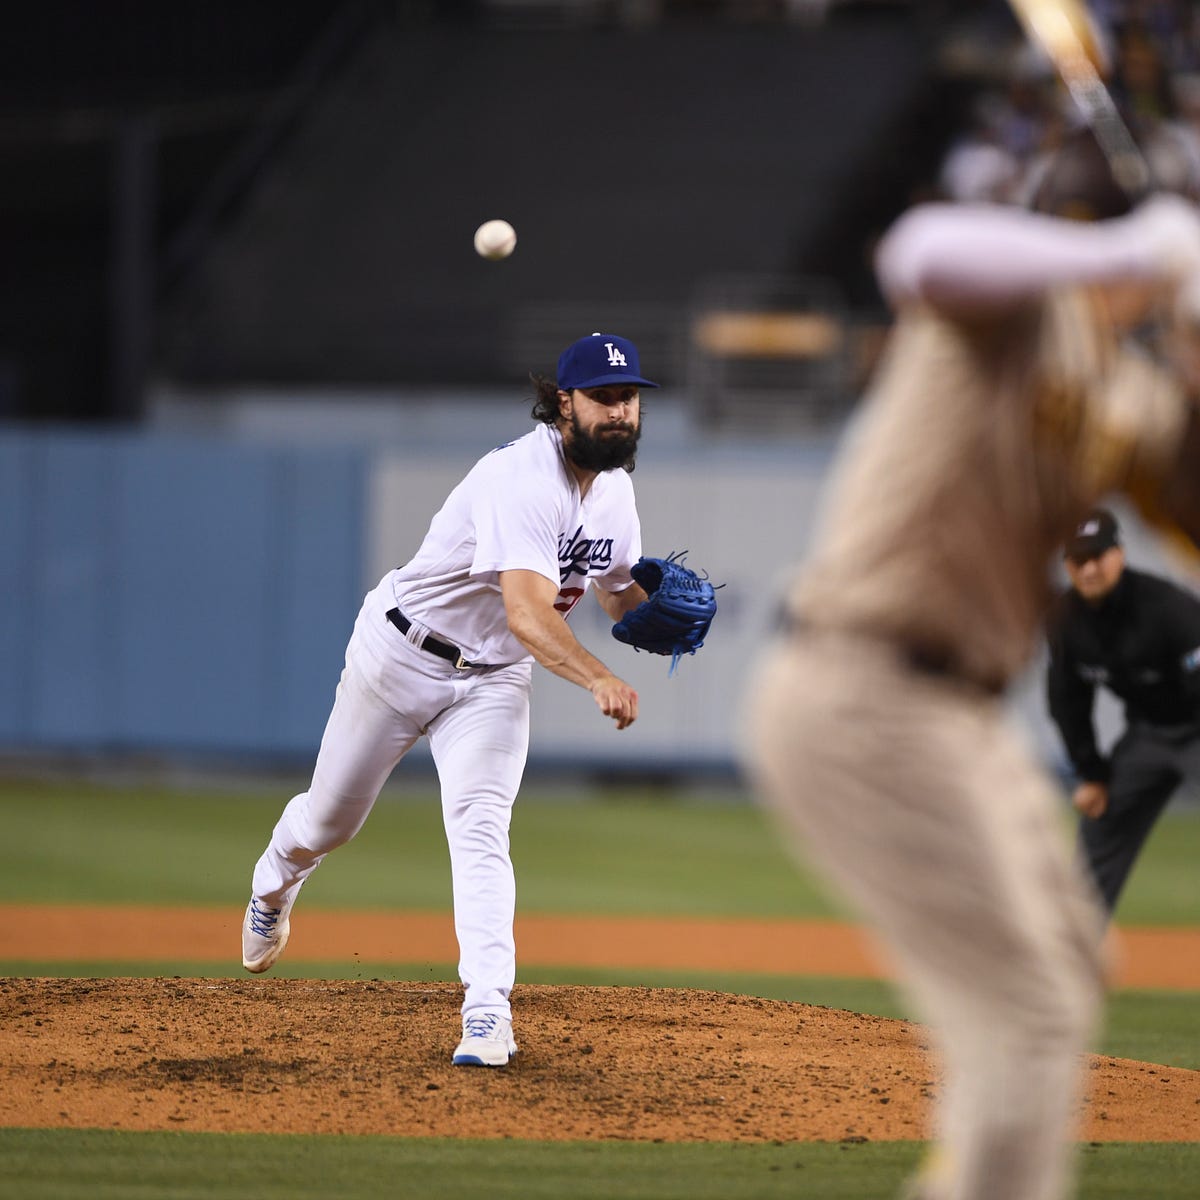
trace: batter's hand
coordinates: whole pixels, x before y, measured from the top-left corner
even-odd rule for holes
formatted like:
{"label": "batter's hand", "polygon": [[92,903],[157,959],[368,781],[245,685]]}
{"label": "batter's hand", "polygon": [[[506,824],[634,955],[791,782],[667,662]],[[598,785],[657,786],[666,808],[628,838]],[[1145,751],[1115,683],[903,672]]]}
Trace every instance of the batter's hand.
{"label": "batter's hand", "polygon": [[613,718],[619,731],[626,728],[636,720],[638,713],[638,694],[632,687],[614,675],[608,674],[602,676],[591,684],[590,690],[600,710],[607,716]]}
{"label": "batter's hand", "polygon": [[1104,783],[1088,781],[1079,784],[1075,789],[1072,798],[1073,807],[1083,816],[1090,819],[1097,819],[1105,813],[1108,805],[1108,789]]}

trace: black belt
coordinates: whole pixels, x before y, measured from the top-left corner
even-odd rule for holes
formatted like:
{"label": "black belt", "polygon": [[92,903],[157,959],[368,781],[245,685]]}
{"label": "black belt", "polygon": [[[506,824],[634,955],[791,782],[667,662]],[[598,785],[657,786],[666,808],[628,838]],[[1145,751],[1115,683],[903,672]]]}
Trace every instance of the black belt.
{"label": "black belt", "polygon": [[967,684],[992,696],[1000,696],[1006,689],[1007,681],[1002,675],[984,675],[966,670],[951,652],[941,647],[912,645],[901,645],[901,650],[909,667],[919,673],[939,678],[944,678]]}
{"label": "black belt", "polygon": [[[897,651],[904,662],[911,670],[924,675],[964,683],[989,695],[998,696],[1006,690],[1008,680],[1000,676],[982,677],[963,668],[952,651],[940,646],[911,644],[889,639],[889,644]],[[814,627],[797,615],[785,611],[781,614],[780,623],[785,633],[801,635],[814,631]],[[830,629],[851,636],[864,636],[859,631]]]}
{"label": "black belt", "polygon": [[[454,665],[457,670],[479,667],[485,665],[466,661],[458,648],[431,635],[426,635],[418,644],[420,648],[444,659]],[[398,628],[401,633],[406,635],[411,628],[412,622],[402,614],[398,608],[392,608],[386,615],[388,621]]]}

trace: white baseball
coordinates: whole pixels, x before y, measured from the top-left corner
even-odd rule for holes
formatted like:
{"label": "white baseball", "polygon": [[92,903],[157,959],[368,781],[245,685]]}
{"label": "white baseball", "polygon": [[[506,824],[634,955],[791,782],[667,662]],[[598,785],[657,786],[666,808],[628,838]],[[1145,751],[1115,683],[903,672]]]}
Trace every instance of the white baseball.
{"label": "white baseball", "polygon": [[516,233],[513,227],[508,221],[501,219],[494,219],[485,222],[479,226],[474,235],[474,248],[481,257],[492,260],[507,258],[514,250],[516,243]]}

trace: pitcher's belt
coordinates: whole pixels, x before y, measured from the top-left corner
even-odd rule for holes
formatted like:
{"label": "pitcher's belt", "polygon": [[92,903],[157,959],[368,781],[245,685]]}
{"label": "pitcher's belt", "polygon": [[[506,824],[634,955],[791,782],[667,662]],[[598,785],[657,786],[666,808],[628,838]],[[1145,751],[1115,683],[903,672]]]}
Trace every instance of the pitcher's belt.
{"label": "pitcher's belt", "polygon": [[[459,648],[428,633],[417,645],[422,649],[444,659],[460,670],[481,667],[487,665],[466,661]],[[411,621],[401,613],[397,607],[387,611],[386,617],[401,633],[407,635],[412,625]]]}

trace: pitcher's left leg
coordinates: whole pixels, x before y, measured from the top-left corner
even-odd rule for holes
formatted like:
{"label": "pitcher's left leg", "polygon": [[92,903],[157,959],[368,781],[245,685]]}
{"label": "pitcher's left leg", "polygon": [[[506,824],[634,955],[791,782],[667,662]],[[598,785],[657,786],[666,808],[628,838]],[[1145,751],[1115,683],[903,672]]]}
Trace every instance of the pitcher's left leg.
{"label": "pitcher's left leg", "polygon": [[348,662],[340,680],[309,788],[291,799],[275,825],[269,843],[254,867],[251,897],[243,923],[243,967],[256,974],[268,970],[285,950],[290,933],[290,911],[304,882],[332,850],[350,840],[361,828],[390,772],[419,736],[419,723],[392,710]]}

